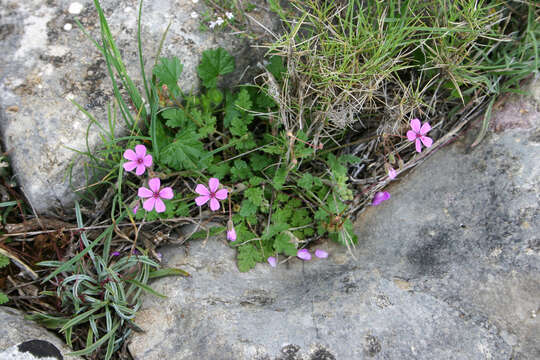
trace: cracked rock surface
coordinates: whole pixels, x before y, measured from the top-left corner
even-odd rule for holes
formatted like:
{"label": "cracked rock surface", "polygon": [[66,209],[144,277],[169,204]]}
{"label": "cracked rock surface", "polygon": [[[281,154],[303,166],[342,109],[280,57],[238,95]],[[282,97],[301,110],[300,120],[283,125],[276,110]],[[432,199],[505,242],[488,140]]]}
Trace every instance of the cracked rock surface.
{"label": "cracked rock surface", "polygon": [[[70,208],[74,197],[64,176],[70,162],[76,158],[76,153],[69,148],[86,152],[86,134],[89,120],[71,101],[77,102],[107,128],[106,107],[114,98],[105,62],[100,52],[76,25],[75,18],[79,20],[95,39],[101,39],[98,17],[92,0],[0,0],[0,52],[4,55],[0,59],[0,127],[2,139],[19,183],[37,212],[46,212],[52,208],[61,206]],[[251,48],[248,42],[225,32],[200,32],[199,22],[206,8],[202,1],[180,0],[144,0],[142,26],[142,44],[146,66],[146,75],[150,74],[159,43],[168,24],[171,25],[161,53],[163,57],[178,56],[184,65],[179,84],[187,92],[198,89],[199,84],[196,69],[203,51],[223,46],[236,58],[237,71],[227,78],[235,82],[250,82],[249,76],[241,76],[247,68],[253,69],[263,51]],[[136,36],[139,0],[100,0],[117,46],[120,50],[128,73],[142,92]],[[275,20],[262,5],[250,14],[271,29],[275,28]],[[93,149],[100,139],[98,126],[93,125],[88,135],[89,146]],[[81,160],[77,160],[74,174],[74,187],[82,186]],[[119,114],[118,133],[127,132]],[[193,12],[201,15],[192,19]],[[255,0],[258,6],[264,1]]]}
{"label": "cracked rock surface", "polygon": [[[190,243],[189,248],[173,246],[161,250],[167,267],[180,267],[192,273],[190,278],[165,278],[153,283],[153,288],[169,297],[165,299],[147,296],[135,322],[147,332],[132,336],[129,348],[136,360],[173,359],[245,360],[394,359],[540,359],[540,253],[539,192],[540,188],[539,99],[520,98],[498,110],[496,124],[506,123],[505,130],[496,129],[474,150],[468,148],[476,132],[435,153],[414,171],[395,181],[390,188],[391,200],[365,211],[355,224],[359,238],[354,260],[344,249],[333,244],[322,245],[330,254],[329,259],[306,262],[296,259],[275,268],[261,264],[248,273],[239,273],[234,262],[235,253],[222,238]],[[518,112],[522,100],[530,106],[526,112]]]}

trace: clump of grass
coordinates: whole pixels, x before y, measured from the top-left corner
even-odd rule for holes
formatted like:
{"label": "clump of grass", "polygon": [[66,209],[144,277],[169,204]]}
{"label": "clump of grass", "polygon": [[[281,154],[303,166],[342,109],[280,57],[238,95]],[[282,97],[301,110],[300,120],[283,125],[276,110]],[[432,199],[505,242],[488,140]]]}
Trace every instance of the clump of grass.
{"label": "clump of grass", "polygon": [[[539,17],[540,9],[534,2],[461,0],[395,1],[356,0],[344,1],[292,0],[293,12],[280,11],[287,29],[281,38],[268,46],[269,52],[286,58],[288,70],[282,82],[268,81],[269,91],[276,94],[276,101],[281,105],[281,118],[289,120],[292,130],[307,128],[308,139],[328,139],[335,144],[334,151],[358,156],[362,161],[349,169],[350,181],[358,185],[363,194],[371,194],[388,184],[385,168],[390,165],[403,171],[417,164],[424,156],[414,157],[414,146],[404,137],[411,119],[419,118],[432,124],[437,141],[432,151],[448,142],[470,120],[482,113],[500,95],[510,91],[519,91],[520,81],[534,73],[538,74],[539,58],[537,40],[540,35]],[[369,196],[358,201],[351,209],[355,213],[366,205]],[[485,134],[489,121],[489,110],[478,139]]]}

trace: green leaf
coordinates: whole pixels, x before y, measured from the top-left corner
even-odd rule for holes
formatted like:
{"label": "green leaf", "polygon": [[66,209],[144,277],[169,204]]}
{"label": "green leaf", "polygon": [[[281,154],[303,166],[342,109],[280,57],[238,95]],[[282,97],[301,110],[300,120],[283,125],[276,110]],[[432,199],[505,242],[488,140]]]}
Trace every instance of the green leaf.
{"label": "green leaf", "polygon": [[167,296],[160,293],[154,290],[149,286],[134,279],[127,279],[126,282],[131,283],[142,289],[147,292],[155,296],[162,298],[167,298]]}
{"label": "green leaf", "polygon": [[170,58],[161,58],[160,61],[162,61],[153,68],[153,74],[160,79],[159,84],[161,86],[165,84],[174,97],[178,97],[181,91],[177,83],[180,76],[182,72],[183,66],[177,57]]}
{"label": "green leaf", "polygon": [[214,105],[219,105],[223,100],[224,96],[222,92],[219,89],[215,88],[210,88],[208,92],[208,97]]}
{"label": "green leaf", "polygon": [[187,277],[191,275],[187,272],[181,269],[175,268],[164,268],[166,269],[161,269],[153,271],[149,273],[149,279],[158,278],[169,276],[183,276]]}
{"label": "green leaf", "polygon": [[245,244],[237,247],[237,262],[238,268],[240,272],[246,272],[255,267],[256,263],[261,261],[262,257],[260,253],[253,244]]}
{"label": "green leaf", "polygon": [[205,87],[209,88],[217,86],[217,80],[220,75],[224,75],[233,72],[235,65],[235,59],[227,51],[222,48],[220,48],[213,50],[208,50],[203,52],[200,64],[197,68],[197,71]]}
{"label": "green leaf", "polygon": [[260,171],[268,166],[273,162],[271,158],[262,154],[256,153],[252,155],[251,155],[249,160],[251,168],[255,171]]}
{"label": "green leaf", "polygon": [[230,167],[228,163],[223,163],[218,165],[214,164],[209,167],[208,170],[210,174],[217,178],[223,179],[226,175],[228,175],[230,171]]}
{"label": "green leaf", "polygon": [[288,172],[287,166],[283,166],[277,170],[272,182],[273,185],[276,190],[280,190],[283,186],[286,180]]}
{"label": "green leaf", "polygon": [[178,133],[174,141],[162,149],[161,154],[161,160],[168,166],[176,170],[191,169],[197,169],[201,168],[200,160],[204,152],[203,144],[198,140],[199,136],[194,132],[190,130],[185,130]]}
{"label": "green leaf", "polygon": [[257,210],[257,205],[256,205],[249,200],[245,198],[242,202],[241,208],[239,212],[240,216],[244,217],[248,217],[256,214]]}
{"label": "green leaf", "polygon": [[257,176],[253,176],[255,177],[251,177],[249,180],[250,185],[254,186],[258,186],[259,185],[265,181],[266,180],[262,178]]}
{"label": "green leaf", "polygon": [[232,180],[235,181],[246,179],[249,179],[252,175],[252,173],[248,165],[245,161],[238,159],[237,158],[234,162],[234,166],[232,167],[230,171],[232,175]]}
{"label": "green leaf", "polygon": [[0,255],[0,268],[2,268],[8,266],[10,262],[10,259],[8,257],[1,254]]}
{"label": "green leaf", "polygon": [[263,205],[262,204],[264,199],[263,194],[263,189],[262,189],[258,187],[250,188],[244,191],[244,197],[257,206]]}
{"label": "green leaf", "polygon": [[242,89],[238,94],[237,98],[235,101],[235,105],[237,109],[237,113],[235,117],[231,118],[230,122],[231,124],[230,131],[232,135],[240,137],[248,133],[248,125],[253,121],[254,117],[246,110],[250,110],[252,108],[252,104],[249,93],[246,89]]}
{"label": "green leaf", "polygon": [[162,117],[167,120],[166,123],[167,126],[173,128],[183,128],[186,126],[188,119],[187,121],[186,115],[183,109],[168,109],[162,112]]}
{"label": "green leaf", "polygon": [[9,300],[9,299],[6,294],[4,294],[1,290],[0,292],[0,305],[7,303]]}
{"label": "green leaf", "polygon": [[312,189],[313,185],[313,176],[309,173],[305,173],[302,177],[298,182],[298,186],[299,186],[307,191],[309,191]]}
{"label": "green leaf", "polygon": [[273,75],[278,82],[282,80],[283,73],[286,72],[286,68],[284,65],[283,58],[279,56],[272,56],[270,59],[269,63],[267,66],[268,71]]}
{"label": "green leaf", "polygon": [[290,228],[289,224],[282,222],[283,223],[279,223],[273,224],[267,228],[267,230],[263,236],[262,237],[263,240],[267,240],[272,238],[276,235]]}
{"label": "green leaf", "polygon": [[241,110],[242,111],[244,111],[251,110],[253,105],[248,91],[244,88],[239,92],[235,101],[235,106]]}
{"label": "green leaf", "polygon": [[339,162],[343,164],[349,163],[350,164],[357,164],[363,161],[362,160],[362,159],[356,156],[348,154],[344,154],[346,155],[341,155],[338,159]]}
{"label": "green leaf", "polygon": [[296,256],[297,252],[296,244],[293,242],[292,238],[289,234],[285,233],[280,233],[282,234],[277,235],[274,241],[274,245],[273,246],[275,250],[279,253],[282,253],[289,256]]}

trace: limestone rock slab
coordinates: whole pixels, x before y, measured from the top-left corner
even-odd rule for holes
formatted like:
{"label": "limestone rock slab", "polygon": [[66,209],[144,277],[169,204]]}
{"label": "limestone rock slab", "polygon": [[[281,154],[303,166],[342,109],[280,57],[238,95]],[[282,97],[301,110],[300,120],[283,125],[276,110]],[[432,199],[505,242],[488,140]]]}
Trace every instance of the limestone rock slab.
{"label": "limestone rock slab", "polygon": [[[91,149],[99,142],[99,133],[95,125],[87,135],[88,119],[70,101],[77,101],[103,124],[107,123],[105,107],[113,98],[112,86],[109,80],[104,60],[94,45],[76,26],[75,19],[79,20],[95,39],[101,39],[97,14],[92,0],[24,0],[0,0],[0,51],[3,55],[0,61],[0,128],[5,149],[10,155],[12,165],[18,181],[37,212],[45,212],[56,206],[71,206],[73,195],[65,178],[65,170],[77,155],[69,148],[86,151],[86,135]],[[222,46],[236,56],[238,71],[230,77],[237,82],[250,81],[240,76],[251,65],[251,70],[262,52],[251,48],[248,42],[228,33],[200,32],[199,22],[206,9],[203,1],[179,0],[144,0],[142,27],[142,35],[147,74],[149,74],[162,36],[168,24],[171,24],[161,55],[166,57],[177,55],[185,67],[179,83],[186,92],[199,87],[196,70],[202,51]],[[136,34],[139,0],[100,0],[113,35],[125,61],[127,70],[141,90]],[[82,184],[81,160],[77,160],[74,182],[75,188]],[[260,20],[272,28],[272,18],[261,9]],[[199,18],[192,18],[193,11],[200,14]]]}

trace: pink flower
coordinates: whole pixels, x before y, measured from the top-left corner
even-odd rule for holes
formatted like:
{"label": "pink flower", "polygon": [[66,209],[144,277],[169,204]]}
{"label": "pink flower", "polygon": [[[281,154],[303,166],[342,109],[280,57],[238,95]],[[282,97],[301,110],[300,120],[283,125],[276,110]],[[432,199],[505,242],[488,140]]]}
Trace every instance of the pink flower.
{"label": "pink flower", "polygon": [[277,263],[277,259],[275,257],[271,256],[272,257],[268,257],[267,260],[271,267],[276,267]]}
{"label": "pink flower", "polygon": [[433,142],[433,141],[430,137],[424,136],[432,129],[428,122],[424,123],[421,127],[420,124],[421,124],[419,119],[414,119],[410,121],[412,130],[407,131],[407,136],[410,141],[415,141],[416,150],[419,154],[421,151],[422,143],[427,147],[431,147]]}
{"label": "pink flower", "polygon": [[201,206],[210,201],[210,208],[212,211],[216,211],[220,208],[220,204],[218,200],[226,200],[228,193],[228,189],[222,189],[218,190],[219,184],[219,180],[216,178],[210,178],[209,181],[209,188],[208,188],[202,184],[198,184],[195,190],[200,196],[195,199],[196,205]]}
{"label": "pink flower", "polygon": [[391,197],[389,193],[387,192],[377,192],[374,197],[372,203],[373,207],[374,206],[378,205],[387,200]]}
{"label": "pink flower", "polygon": [[146,147],[143,145],[135,145],[135,151],[128,149],[124,152],[123,157],[129,161],[123,164],[124,169],[127,171],[132,171],[136,168],[135,174],[138,176],[142,175],[145,171],[146,168],[152,165],[152,155],[146,155]]}
{"label": "pink flower", "polygon": [[132,211],[135,216],[137,212],[139,208],[139,207],[138,203],[133,209]]}
{"label": "pink flower", "polygon": [[160,190],[160,178],[151,178],[148,183],[150,189],[143,187],[139,188],[138,192],[138,196],[142,198],[147,198],[143,204],[143,208],[147,211],[152,211],[154,207],[158,213],[164,212],[166,208],[164,203],[162,199],[173,199],[173,192],[170,187],[166,187]]}
{"label": "pink flower", "polygon": [[326,258],[328,257],[328,253],[325,251],[320,249],[316,249],[315,254],[315,256],[318,258],[322,258],[320,259]]}
{"label": "pink flower", "polygon": [[234,228],[230,229],[232,230],[227,230],[227,239],[230,241],[236,241],[237,238],[236,233]]}
{"label": "pink flower", "polygon": [[236,241],[237,237],[236,233],[232,219],[229,219],[227,223],[227,239],[230,241]]}
{"label": "pink flower", "polygon": [[297,253],[297,257],[303,260],[311,260],[311,255],[307,249],[299,249]]}
{"label": "pink flower", "polygon": [[394,179],[396,178],[397,174],[396,170],[390,166],[388,170],[388,175],[389,179],[393,180]]}

